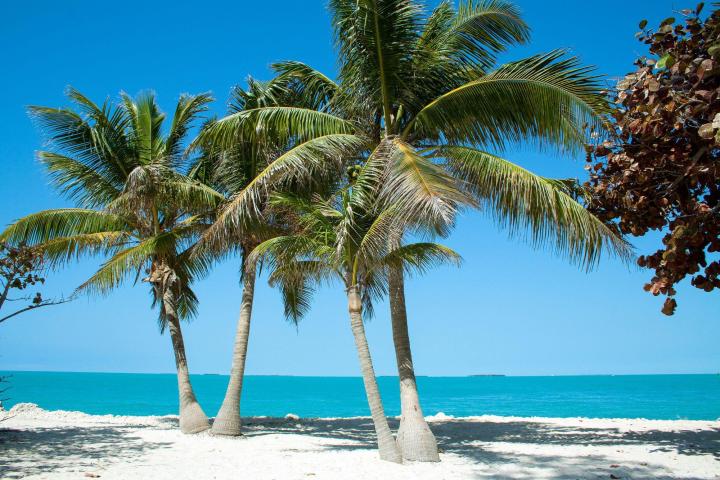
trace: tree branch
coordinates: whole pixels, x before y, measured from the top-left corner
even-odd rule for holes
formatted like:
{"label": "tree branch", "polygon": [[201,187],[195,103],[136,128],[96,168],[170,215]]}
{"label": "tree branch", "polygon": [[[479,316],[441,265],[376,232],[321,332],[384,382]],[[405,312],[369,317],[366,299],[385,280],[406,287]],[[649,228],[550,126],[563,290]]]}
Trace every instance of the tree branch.
{"label": "tree branch", "polygon": [[11,318],[22,313],[39,308],[46,306],[63,304],[71,301],[75,298],[71,297],[70,298],[53,301],[46,301],[36,305],[31,305],[15,312],[4,317],[0,318],[0,324]]}

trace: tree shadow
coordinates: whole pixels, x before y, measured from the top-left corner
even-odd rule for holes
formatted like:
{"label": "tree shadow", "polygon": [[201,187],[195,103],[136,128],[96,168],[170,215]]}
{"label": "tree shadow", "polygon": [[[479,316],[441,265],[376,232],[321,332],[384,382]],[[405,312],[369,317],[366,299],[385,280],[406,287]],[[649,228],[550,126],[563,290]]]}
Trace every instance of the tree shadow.
{"label": "tree shadow", "polygon": [[[711,455],[717,462],[720,473],[720,429],[668,431],[655,430],[643,431],[623,431],[617,428],[606,428],[575,426],[563,426],[549,423],[525,421],[513,421],[505,422],[460,420],[456,421],[435,421],[430,424],[442,452],[469,460],[476,465],[476,478],[511,478],[516,479],[555,478],[561,479],[608,478],[680,478],[669,474],[663,466],[648,464],[640,460],[616,465],[617,459],[598,454],[571,456],[536,454],[499,453],[487,448],[488,443],[518,443],[542,446],[550,445],[613,446],[650,446],[650,450],[685,455]],[[302,419],[297,421],[275,418],[245,419],[244,432],[249,436],[284,433],[304,434],[335,440],[329,443],[324,442],[322,448],[340,450],[375,449],[376,441],[371,418],[331,419]],[[523,472],[501,473],[503,468],[521,464]],[[391,428],[396,431],[398,424],[397,419],[389,419]],[[690,480],[695,477],[683,477]]]}
{"label": "tree shadow", "polygon": [[[644,446],[652,451],[691,456],[710,456],[717,461],[720,473],[720,427],[698,431],[688,430],[671,432],[658,430],[634,431],[578,425],[566,426],[538,421],[484,421],[451,420],[430,422],[446,460],[448,469],[463,468],[469,478],[500,478],[522,480],[541,478],[568,479],[604,478],[633,479],[683,478],[687,480],[698,480],[693,476],[680,477],[671,474],[663,464],[645,463],[640,459],[618,463],[611,453],[605,455],[596,450],[590,453],[540,450],[539,446],[605,446],[609,447]],[[161,417],[146,425],[102,425],[82,427],[35,428],[26,430],[0,429],[0,478],[14,479],[61,470],[86,473],[104,469],[110,464],[141,456],[150,450],[172,448],[174,444],[143,440],[142,429],[177,429],[177,417]],[[300,454],[312,451],[348,451],[377,448],[371,418],[321,419],[293,419],[256,417],[244,419],[244,432],[247,437],[278,434],[299,434],[322,438],[323,442],[295,442],[292,451]],[[510,451],[493,445],[525,444],[522,450]],[[398,420],[392,417],[389,421],[392,429],[397,430]]]}
{"label": "tree shadow", "polygon": [[137,431],[137,427],[105,426],[82,427],[36,428],[29,430],[0,429],[0,478],[6,479],[21,478],[31,475],[46,474],[62,468],[67,469],[69,463],[73,471],[84,472],[91,471],[101,463],[105,464],[142,454],[149,449],[165,448],[171,444],[156,442],[148,442],[130,432]]}

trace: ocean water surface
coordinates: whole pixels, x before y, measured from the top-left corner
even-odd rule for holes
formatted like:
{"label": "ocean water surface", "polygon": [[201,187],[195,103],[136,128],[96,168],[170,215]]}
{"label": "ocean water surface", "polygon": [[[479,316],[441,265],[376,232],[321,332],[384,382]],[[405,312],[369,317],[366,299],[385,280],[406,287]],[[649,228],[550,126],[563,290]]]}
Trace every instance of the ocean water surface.
{"label": "ocean water surface", "polygon": [[[569,417],[675,419],[720,420],[720,375],[634,375],[626,376],[489,377],[418,377],[418,383],[424,414],[431,415],[440,412],[455,416],[483,415]],[[178,406],[176,376],[170,374],[85,373],[54,372],[0,372],[7,377],[9,389],[0,395],[6,409],[19,402],[31,402],[50,410],[76,410],[92,414],[147,415],[176,414]],[[361,377],[346,377],[247,376],[243,387],[242,416],[281,416],[292,413],[305,417],[344,417],[369,415]],[[222,401],[229,377],[218,375],[192,375],[192,382],[199,400],[208,415],[215,415]],[[398,377],[378,377],[387,415],[399,415]]]}

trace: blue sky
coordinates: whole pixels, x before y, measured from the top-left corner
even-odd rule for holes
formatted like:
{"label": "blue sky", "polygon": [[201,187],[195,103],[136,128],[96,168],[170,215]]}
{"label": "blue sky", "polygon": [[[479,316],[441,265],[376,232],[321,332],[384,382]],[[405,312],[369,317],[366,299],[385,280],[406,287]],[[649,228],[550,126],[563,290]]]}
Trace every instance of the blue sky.
{"label": "blue sky", "polygon": [[[424,375],[508,374],[517,375],[660,373],[719,373],[720,296],[705,294],[686,284],[679,287],[679,310],[673,318],[660,314],[661,300],[643,292],[642,285],[652,274],[607,258],[594,272],[585,273],[544,251],[533,250],[519,240],[511,240],[481,214],[466,214],[447,243],[465,257],[462,269],[442,268],[408,282],[409,321],[417,373]],[[0,225],[38,210],[69,205],[53,192],[34,156],[42,141],[24,111],[28,104],[64,106],[63,89],[70,84],[98,102],[123,90],[132,94],[153,88],[167,112],[181,93],[214,92],[214,111],[222,114],[229,89],[247,77],[268,78],[268,64],[283,59],[298,59],[332,74],[335,70],[331,31],[324,1],[224,2],[153,1],[93,2],[88,0],[44,1],[9,3],[0,35],[2,70],[0,82],[0,158],[2,162]],[[168,337],[159,335],[146,286],[129,284],[105,298],[85,298],[18,317],[0,326],[0,370],[35,370],[169,372],[175,370]],[[611,78],[624,74],[644,48],[633,38],[639,20],[646,17],[652,26],[676,10],[695,6],[693,1],[664,0],[583,2],[517,0],[533,30],[532,43],[504,54],[506,61],[564,46]],[[247,370],[249,374],[355,375],[359,372],[341,288],[327,288],[317,295],[312,312],[297,329],[284,321],[278,293],[270,289],[262,278],[257,289]],[[229,260],[196,287],[201,301],[200,316],[184,328],[190,364],[193,373],[227,373],[240,298],[237,260]],[[583,159],[542,155],[519,147],[509,157],[543,176],[583,177]],[[382,304],[366,327],[378,374],[393,374],[395,370],[387,306]],[[69,292],[91,273],[98,261],[86,261],[50,275],[46,293]],[[639,251],[650,251],[658,236],[634,241]]]}

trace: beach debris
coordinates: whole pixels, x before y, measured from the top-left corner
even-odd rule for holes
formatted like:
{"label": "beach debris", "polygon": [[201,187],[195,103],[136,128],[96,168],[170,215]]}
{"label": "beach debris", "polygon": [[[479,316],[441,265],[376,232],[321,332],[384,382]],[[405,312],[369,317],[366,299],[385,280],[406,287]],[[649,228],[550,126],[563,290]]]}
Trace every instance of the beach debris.
{"label": "beach debris", "polygon": [[289,421],[299,421],[300,419],[301,418],[297,415],[292,413],[288,413],[284,418]]}
{"label": "beach debris", "polygon": [[616,480],[620,480],[618,479],[622,478],[614,474],[610,474],[610,478]]}
{"label": "beach debris", "polygon": [[89,472],[84,474],[84,477],[91,478],[100,478],[101,476],[101,475],[94,473],[89,473]]}
{"label": "beach debris", "polygon": [[617,464],[612,464],[611,463],[610,468],[619,468],[619,465]]}

